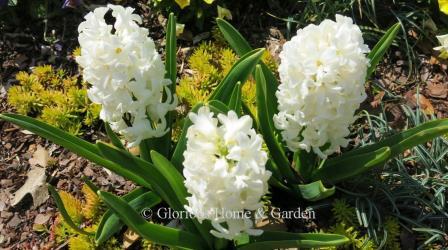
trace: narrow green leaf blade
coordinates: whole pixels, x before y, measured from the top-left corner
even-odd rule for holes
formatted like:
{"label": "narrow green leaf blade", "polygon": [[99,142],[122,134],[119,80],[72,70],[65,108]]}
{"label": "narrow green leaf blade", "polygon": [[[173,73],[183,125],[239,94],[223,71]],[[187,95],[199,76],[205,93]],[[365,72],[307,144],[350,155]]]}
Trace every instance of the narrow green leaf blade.
{"label": "narrow green leaf blade", "polygon": [[[186,148],[186,136],[188,129],[192,124],[191,120],[187,116],[185,119],[181,134],[178,141],[172,156],[171,161],[176,167],[181,172],[183,168],[182,164],[184,159],[183,154]],[[189,111],[196,113],[199,109],[201,107],[205,104],[202,103],[198,103]]]}
{"label": "narrow green leaf blade", "polygon": [[111,141],[112,144],[118,148],[120,148],[126,150],[124,146],[117,135],[115,133],[111,128],[108,122],[104,122],[105,126],[106,132],[108,136]]}
{"label": "narrow green leaf blade", "polygon": [[219,100],[225,104],[229,102],[231,94],[236,85],[237,82],[244,84],[252,72],[264,53],[264,49],[256,49],[250,52],[249,52],[243,56],[235,63],[226,76],[211,94],[208,100]]}
{"label": "narrow green leaf blade", "polygon": [[381,60],[388,49],[391,45],[398,33],[400,29],[400,23],[396,23],[396,24],[389,28],[380,40],[374,47],[369,54],[368,57],[370,60],[370,64],[367,71],[367,75],[366,78],[368,79],[375,70],[378,64]]}
{"label": "narrow green leaf blade", "polygon": [[[156,151],[151,151],[151,157],[153,161],[155,166],[163,176],[169,185],[173,190],[179,201],[183,205],[187,204],[186,196],[188,195],[187,190],[184,185],[184,178],[171,163],[170,161]],[[200,224],[197,220],[193,220],[194,225],[202,236],[208,243],[209,245],[213,245],[213,240],[209,232],[211,229],[207,223]]]}
{"label": "narrow green leaf blade", "polygon": [[13,114],[0,114],[0,119],[19,125],[19,126],[47,139],[81,156],[118,174],[143,186],[149,186],[138,174],[109,161],[102,156],[96,145],[83,140],[64,131],[33,118],[21,115]]}
{"label": "narrow green leaf blade", "polygon": [[295,152],[293,156],[295,169],[299,174],[305,181],[309,181],[314,170],[317,164],[316,159],[317,159],[316,155],[312,152],[307,152],[304,150],[300,150],[296,152]]}
{"label": "narrow green leaf blade", "polygon": [[165,180],[163,176],[154,166],[154,165],[139,158],[134,156],[128,152],[119,149],[110,145],[98,141],[97,145],[103,155],[111,161],[125,168],[130,168],[135,169],[135,172],[139,173],[141,178],[145,181],[145,183],[161,197],[172,206],[178,208],[182,206],[178,201],[177,197],[172,189]]}
{"label": "narrow green leaf blade", "polygon": [[[177,211],[184,211],[185,199],[177,195],[172,185],[176,185],[177,189],[183,182],[183,178],[177,170],[173,166],[169,169],[161,169],[160,164],[155,165],[140,158],[133,156],[129,152],[121,150],[110,145],[99,142],[98,147],[102,153],[115,163],[122,166],[135,168],[140,173],[140,177],[147,183],[150,185],[151,189],[165,201],[167,202],[170,207]],[[197,227],[200,230],[208,226],[207,223],[203,223],[203,226],[198,226],[198,221],[186,218],[182,220],[189,231],[196,232]],[[178,184],[174,184],[177,180]]]}
{"label": "narrow green leaf blade", "polygon": [[[114,210],[108,209],[104,214],[101,220],[95,235],[95,240],[98,245],[102,244],[119,231],[120,231],[124,224],[119,218],[113,211]],[[161,202],[161,198],[154,193],[150,191],[147,192],[143,189],[137,189],[136,192],[134,191],[131,196],[121,198],[126,201],[129,205],[135,212],[140,213],[144,209],[150,209]],[[134,197],[136,193],[138,196]]]}
{"label": "narrow green leaf blade", "polygon": [[184,185],[184,179],[182,175],[178,171],[171,163],[170,161],[156,151],[151,151],[151,158],[154,164],[154,166],[161,174],[167,182],[168,185],[171,186],[179,201],[182,205],[186,204],[187,191]]}
{"label": "narrow green leaf blade", "polygon": [[48,187],[49,191],[55,202],[59,211],[67,225],[71,227],[72,229],[81,234],[87,235],[91,235],[92,233],[87,232],[79,228],[73,221],[65,208],[65,207],[62,200],[59,195],[59,194],[53,186],[48,184]]}
{"label": "narrow green leaf blade", "polygon": [[335,183],[342,180],[352,177],[361,173],[369,170],[375,167],[385,163],[391,156],[391,148],[387,147],[383,147],[373,152],[362,154],[355,155],[347,158],[339,159],[328,164],[324,164],[321,168],[317,169],[313,174],[313,180],[321,180],[325,182],[331,183]]}
{"label": "narrow green leaf blade", "polygon": [[217,18],[216,21],[219,28],[224,37],[232,48],[234,49],[239,56],[241,56],[247,53],[252,50],[251,46],[249,44],[235,28],[229,23],[223,19],[221,18]]}
{"label": "narrow green leaf blade", "polygon": [[[229,23],[223,19],[217,18],[217,24],[221,32],[226,40],[236,53],[241,56],[251,51],[252,49],[246,39]],[[271,70],[262,62],[260,62],[261,68],[265,77],[267,83],[264,90],[266,98],[267,106],[267,116],[272,118],[275,113],[278,113],[277,106],[277,98],[275,94],[279,84],[276,78]],[[274,128],[276,133],[278,134],[278,132],[273,125],[272,119],[267,120],[272,128]]]}
{"label": "narrow green leaf blade", "polygon": [[229,109],[234,110],[238,115],[241,113],[242,105],[242,86],[241,82],[238,82],[233,90],[229,103]]}
{"label": "narrow green leaf blade", "polygon": [[297,179],[292,170],[289,162],[282,147],[279,144],[275,138],[272,128],[268,121],[272,119],[272,117],[268,117],[267,105],[265,93],[263,89],[266,89],[266,82],[261,66],[258,65],[255,70],[256,92],[257,107],[258,119],[258,125],[266,144],[269,149],[272,158],[281,173],[281,176],[283,176],[290,182],[294,183],[298,183]]}
{"label": "narrow green leaf blade", "polygon": [[147,222],[136,212],[132,208],[132,207],[123,200],[109,193],[105,192],[99,191],[99,195],[105,202],[125,224],[142,237],[155,243],[172,247],[188,248],[193,249],[205,249],[206,246],[202,240],[195,235],[186,231],[176,229]]}
{"label": "narrow green leaf blade", "polygon": [[177,48],[176,29],[176,16],[172,13],[170,13],[168,20],[166,36],[166,64],[165,62],[166,77],[170,79],[172,84],[170,86],[171,93],[175,92],[176,79],[177,75],[177,59],[176,55],[177,51],[176,46]]}
{"label": "narrow green leaf blade", "polygon": [[301,193],[303,198],[310,201],[316,201],[324,199],[329,197],[335,193],[335,187],[327,188],[323,185],[322,181],[319,180],[308,184],[300,185],[299,184],[299,189]]}
{"label": "narrow green leaf blade", "polygon": [[315,248],[335,246],[340,246],[348,243],[349,239],[342,235],[333,234],[313,233],[293,233],[283,232],[265,231],[261,236],[255,237],[251,237],[251,243],[238,247],[238,249],[245,250],[279,249],[290,248]]}
{"label": "narrow green leaf blade", "polygon": [[[171,97],[168,97],[172,99],[176,91],[177,67],[177,49],[176,26],[176,16],[171,12],[168,19],[166,34],[166,44],[165,77],[171,80],[169,87]],[[159,138],[155,138],[147,139],[143,140],[140,145],[140,149],[141,157],[146,161],[150,161],[150,151],[155,149],[165,156],[168,157],[171,152],[171,146],[172,126],[174,118],[174,111],[170,111],[166,116],[168,132],[163,136]],[[165,94],[164,97],[168,98]]]}
{"label": "narrow green leaf blade", "polygon": [[332,158],[326,161],[325,165],[335,165],[340,161],[357,155],[370,153],[378,150],[385,147],[389,147],[391,151],[390,158],[394,157],[398,155],[407,149],[408,149],[448,133],[448,119],[440,119],[424,123],[418,126],[389,137],[375,144],[369,145],[347,152],[342,155],[338,157]]}

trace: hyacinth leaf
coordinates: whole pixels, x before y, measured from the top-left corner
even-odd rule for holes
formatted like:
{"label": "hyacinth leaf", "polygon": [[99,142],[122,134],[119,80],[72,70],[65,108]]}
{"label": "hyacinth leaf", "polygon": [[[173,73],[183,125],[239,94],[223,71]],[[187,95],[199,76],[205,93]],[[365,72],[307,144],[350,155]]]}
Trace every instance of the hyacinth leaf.
{"label": "hyacinth leaf", "polygon": [[259,128],[262,134],[269,151],[274,162],[280,171],[282,176],[290,182],[294,183],[298,183],[296,177],[291,169],[290,164],[281,145],[277,141],[274,136],[273,129],[267,121],[273,118],[268,116],[266,97],[265,92],[266,86],[266,82],[265,77],[260,65],[257,65],[255,72],[256,90],[256,96],[258,116],[258,122]]}
{"label": "hyacinth leaf", "polygon": [[[314,180],[322,179],[324,182],[327,179],[319,177],[319,172],[326,171],[330,171],[331,168],[340,168],[343,163],[349,159],[353,159],[357,156],[362,155],[372,158],[377,154],[380,149],[388,147],[390,148],[390,155],[382,163],[386,162],[389,159],[395,157],[406,150],[448,133],[448,119],[441,119],[428,122],[413,128],[394,135],[377,143],[359,148],[348,152],[338,157],[327,160],[321,169],[314,174]],[[356,170],[353,174],[346,173],[344,178],[338,178],[334,179],[331,177],[332,173],[327,173],[328,179],[333,181],[345,179],[370,169],[371,168],[366,168],[360,164],[356,164],[359,169],[352,169],[351,171]],[[381,162],[375,165],[376,166],[381,165]],[[338,169],[338,173],[344,172]]]}
{"label": "hyacinth leaf", "polygon": [[172,188],[177,197],[179,201],[182,205],[186,204],[186,198],[188,194],[186,189],[184,185],[184,178],[171,163],[171,162],[159,153],[153,150],[150,154],[155,168],[157,168],[170,187]]}
{"label": "hyacinth leaf", "polygon": [[[97,229],[95,236],[95,241],[100,244],[106,241],[113,235],[118,231],[114,230],[120,230],[121,226],[117,229],[118,225],[124,225],[115,214],[113,210],[108,209],[103,215]],[[130,201],[135,199],[141,195],[142,195],[148,191],[146,188],[138,187],[133,190],[120,198],[124,200],[129,203]],[[98,194],[98,190],[94,193]]]}
{"label": "hyacinth leaf", "polygon": [[121,176],[135,182],[140,185],[149,187],[149,184],[142,178],[136,169],[131,166],[124,168],[104,158],[101,154],[97,147],[93,144],[83,140],[64,131],[33,118],[21,115],[13,114],[0,114],[0,119],[13,123],[53,142],[99,165],[103,166]]}
{"label": "hyacinth leaf", "polygon": [[228,106],[230,110],[234,110],[238,115],[241,113],[242,103],[242,86],[241,82],[238,82],[232,93],[229,104]]}
{"label": "hyacinth leaf", "polygon": [[91,235],[92,233],[87,232],[79,228],[73,221],[65,208],[64,204],[58,193],[55,188],[51,185],[48,185],[48,190],[49,188],[50,193],[54,200],[59,211],[67,225],[69,226],[75,231],[81,234],[87,235]]}
{"label": "hyacinth leaf", "polygon": [[[188,129],[192,124],[191,120],[187,116],[185,119],[183,128],[177,144],[171,159],[171,163],[182,173],[183,166],[182,164],[184,160],[183,153],[186,149],[186,143],[187,141],[186,136]],[[215,100],[210,100],[207,104],[212,112],[217,113],[226,113],[230,110],[226,105],[219,101]],[[198,103],[192,108],[190,112],[197,113],[200,108],[205,105],[202,103]]]}
{"label": "hyacinth leaf", "polygon": [[348,243],[350,240],[346,237],[342,235],[335,234],[315,233],[293,233],[285,232],[265,231],[261,236],[251,237],[250,239],[251,243],[244,245],[240,246],[236,249],[247,250],[254,250],[294,248],[312,248],[329,247],[340,246]]}
{"label": "hyacinth leaf", "polygon": [[158,244],[164,245],[177,248],[202,249],[207,249],[207,244],[194,234],[189,232],[160,225],[148,222],[143,219],[140,214],[133,210],[133,209],[126,201],[107,192],[99,191],[99,195],[102,199],[115,213],[120,219],[122,221],[135,232],[144,238]]}
{"label": "hyacinth leaf", "polygon": [[391,156],[391,147],[384,147],[375,151],[367,153],[355,155],[350,157],[345,158],[334,161],[329,164],[325,164],[320,168],[315,171],[312,176],[312,180],[321,180],[327,183],[335,183],[354,176],[371,169],[375,167],[385,163]]}
{"label": "hyacinth leaf", "polygon": [[[156,151],[151,151],[151,157],[153,161],[156,168],[158,169],[175,193],[179,201],[183,205],[188,204],[186,198],[188,194],[185,186],[184,185],[184,179],[182,175],[181,175],[170,161]],[[213,241],[209,232],[210,229],[206,223],[200,224],[195,220],[192,221],[201,234],[204,239],[211,245]]]}
{"label": "hyacinth leaf", "polygon": [[[175,95],[177,72],[177,58],[176,56],[177,52],[176,23],[176,16],[171,12],[168,19],[166,34],[166,53],[165,70],[166,72],[165,77],[170,79],[171,83],[169,86],[169,88],[171,95]],[[156,149],[162,154],[167,157],[170,153],[171,147],[171,141],[172,127],[174,115],[174,111],[171,111],[166,114],[166,117],[168,132],[160,138],[156,138],[146,139],[141,142],[139,146],[140,148],[140,157],[146,161],[150,161],[150,151]],[[164,94],[166,99],[167,93]]]}
{"label": "hyacinth leaf", "polygon": [[[186,148],[186,140],[187,142],[186,136],[188,129],[192,124],[191,120],[187,116],[184,121],[184,126],[183,124],[182,132],[180,136],[174,151],[171,160],[172,164],[181,172],[183,168],[182,164],[184,159],[183,154]],[[197,103],[190,111],[190,112],[197,113],[197,111],[205,104],[201,103]]]}
{"label": "hyacinth leaf", "polygon": [[[95,237],[95,242],[99,245],[106,241],[116,233],[121,230],[124,225],[124,223],[120,221],[119,217],[113,212],[110,208],[103,216],[96,232]],[[160,203],[161,201],[160,197],[150,191],[146,192],[142,189],[140,189],[132,195],[138,192],[139,196],[130,198],[123,197],[123,201],[124,199],[134,211],[139,212],[145,209],[151,208]],[[140,192],[143,191],[143,193]]]}
{"label": "hyacinth leaf", "polygon": [[162,174],[156,169],[152,163],[143,160],[139,158],[134,156],[128,152],[119,149],[110,145],[98,141],[97,145],[100,150],[104,156],[111,161],[121,166],[125,167],[130,166],[134,166],[140,173],[140,175],[146,182],[150,184],[150,188],[156,192],[162,199],[169,203],[170,206],[177,209],[182,207],[175,194],[172,189],[165,180]]}
{"label": "hyacinth leaf", "polygon": [[298,186],[301,193],[302,197],[303,198],[310,201],[316,201],[324,199],[329,197],[335,193],[335,187],[327,188],[323,185],[322,181],[316,181],[311,183]]}
{"label": "hyacinth leaf", "polygon": [[[251,46],[247,41],[230,23],[223,19],[217,17],[216,21],[219,28],[225,39],[229,44],[232,49],[240,56],[242,56],[252,50]],[[277,98],[275,94],[279,83],[271,70],[262,62],[260,62],[261,68],[265,77],[267,82],[265,91],[266,95],[267,109],[267,116],[273,118],[274,114],[278,113],[277,106]],[[278,133],[278,132],[274,126],[271,118],[268,121],[271,127]]]}
{"label": "hyacinth leaf", "polygon": [[166,75],[165,77],[171,80],[170,90],[174,93],[175,89],[177,74],[177,67],[176,69],[177,59],[176,55],[177,51],[176,28],[176,16],[172,13],[170,13],[168,20],[166,35],[166,60],[165,65]]}
{"label": "hyacinth leaf", "polygon": [[216,100],[212,100],[207,103],[208,107],[209,105],[210,110],[216,114],[227,114],[230,110],[228,106],[221,102]]}
{"label": "hyacinth leaf", "polygon": [[317,158],[315,154],[311,152],[307,152],[304,150],[300,150],[296,152],[295,152],[293,156],[295,169],[299,174],[302,178],[303,180],[307,181],[311,179],[311,175],[313,171],[316,166],[316,158]]}
{"label": "hyacinth leaf", "polygon": [[241,56],[247,53],[252,50],[252,49],[250,45],[239,32],[238,30],[233,27],[230,23],[221,18],[217,18],[216,20],[218,27],[226,40],[239,56]]}
{"label": "hyacinth leaf", "polygon": [[398,33],[400,28],[400,23],[396,23],[396,24],[389,28],[383,36],[379,41],[374,47],[369,54],[368,57],[370,60],[370,64],[367,71],[367,80],[375,70],[378,64],[381,60],[388,49],[391,45]]}
{"label": "hyacinth leaf", "polygon": [[[174,166],[170,168],[163,169],[160,164],[156,165],[134,156],[128,152],[103,143],[98,141],[98,147],[104,155],[106,157],[117,164],[124,166],[133,166],[139,169],[142,178],[148,183],[150,183],[151,188],[165,201],[174,209],[177,211],[184,211],[185,196],[182,195],[178,196],[180,193],[173,189],[173,185],[174,181],[178,181],[176,188],[183,183],[183,178]],[[205,223],[199,226],[196,220],[184,219],[183,221],[190,232],[196,232],[199,228],[199,232],[203,232],[208,225]],[[207,234],[208,238],[209,234]]]}
{"label": "hyacinth leaf", "polygon": [[246,81],[253,71],[255,67],[260,60],[263,54],[265,49],[256,49],[249,52],[242,56],[232,67],[229,72],[219,84],[216,88],[211,94],[209,100],[218,100],[226,104],[230,101],[230,97],[235,87],[237,82],[245,83]]}
{"label": "hyacinth leaf", "polygon": [[122,143],[119,138],[111,128],[108,122],[105,122],[105,127],[108,138],[110,139],[112,144],[118,148],[125,149],[124,145]]}

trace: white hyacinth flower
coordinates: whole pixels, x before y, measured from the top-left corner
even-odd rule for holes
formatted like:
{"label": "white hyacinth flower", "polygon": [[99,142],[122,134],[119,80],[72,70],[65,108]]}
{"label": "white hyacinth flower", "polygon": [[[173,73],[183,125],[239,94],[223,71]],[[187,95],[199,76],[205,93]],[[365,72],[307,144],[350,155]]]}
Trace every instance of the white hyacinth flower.
{"label": "white hyacinth flower", "polygon": [[284,44],[283,50],[280,54],[281,62],[279,66],[279,71],[281,82],[276,93],[279,113],[274,116],[274,122],[277,129],[281,130],[282,136],[290,150],[295,151],[302,149],[308,151],[312,150],[322,158],[325,158],[336,151],[341,147],[347,146],[348,141],[345,137],[349,135],[349,125],[355,121],[354,114],[366,97],[364,86],[367,69],[369,62],[365,54],[369,52],[368,46],[364,44],[362,34],[358,26],[354,24],[351,18],[336,14],[336,21],[325,20],[318,26],[312,24],[298,31],[296,36]]}
{"label": "white hyacinth flower", "polygon": [[216,119],[207,106],[199,108],[198,113],[190,113],[189,117],[192,123],[187,132],[187,147],[183,155],[185,159],[183,163],[186,188],[192,196],[187,198],[188,202],[186,210],[195,216],[199,221],[210,220],[214,228],[211,232],[215,237],[232,239],[244,232],[253,235],[258,235],[263,232],[257,229],[253,229],[254,223],[253,219],[248,216],[242,216],[242,212],[254,211],[262,208],[263,204],[260,200],[268,191],[268,180],[272,173],[264,168],[268,158],[266,152],[262,150],[263,139],[252,127],[252,119],[247,115],[239,118],[234,111],[230,111],[227,115],[219,114]]}
{"label": "white hyacinth flower", "polygon": [[[115,132],[122,134],[129,143],[129,147],[138,145],[143,139],[163,136],[168,130],[165,115],[177,106],[177,97],[170,92],[168,85],[172,84],[170,80],[165,78],[165,68],[160,56],[156,50],[154,42],[148,35],[148,30],[138,26],[142,21],[139,15],[133,14],[134,9],[110,4],[105,7],[99,7],[85,16],[85,20],[78,26],[81,55],[75,59],[82,68],[84,80],[92,85],[88,90],[88,96],[93,103],[102,104],[100,118],[108,123]],[[105,15],[110,11],[115,20],[114,25],[106,24]],[[167,97],[164,101],[164,91]]]}
{"label": "white hyacinth flower", "polygon": [[443,58],[444,59],[448,59],[448,34],[444,35],[438,36],[436,36],[439,41],[441,45],[442,46],[435,47],[434,50],[440,51],[440,53],[439,57]]}

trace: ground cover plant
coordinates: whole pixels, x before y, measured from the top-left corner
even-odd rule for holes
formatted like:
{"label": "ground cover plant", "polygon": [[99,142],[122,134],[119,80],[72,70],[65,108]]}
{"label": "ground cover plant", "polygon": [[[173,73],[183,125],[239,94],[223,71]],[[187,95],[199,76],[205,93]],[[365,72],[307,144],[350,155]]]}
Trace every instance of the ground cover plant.
{"label": "ground cover plant", "polygon": [[[430,55],[408,42],[408,32],[423,29],[430,17],[438,27],[443,25],[445,1],[396,2],[387,4],[380,1],[336,2],[332,5],[329,1],[279,3],[267,1],[271,9],[264,12],[257,30],[269,15],[273,23],[287,24],[281,30],[269,29],[279,40],[271,39],[268,48],[257,48],[259,34],[223,18],[213,18],[212,41],[200,41],[210,34],[188,39],[180,26],[174,13],[164,19],[149,2],[94,5],[87,1],[63,1],[61,9],[85,14],[82,20],[76,21],[77,51],[66,58],[55,60],[62,52],[58,46],[65,46],[53,30],[54,39],[48,40],[44,32],[42,48],[60,51],[51,55],[53,65],[43,66],[42,57],[36,66],[23,68],[25,50],[18,50],[14,64],[7,64],[1,76],[8,76],[15,66],[21,70],[2,85],[0,121],[1,133],[1,185],[7,189],[0,191],[0,245],[13,248],[117,249],[122,248],[164,249],[169,248],[198,249],[281,249],[286,248],[337,249],[440,249],[447,247],[446,162],[448,127],[444,107],[448,107],[446,80],[447,39],[443,32],[434,30],[423,35],[428,37],[415,42],[430,48]],[[414,76],[415,87],[395,88],[385,80],[392,77],[385,69],[390,68],[401,77],[402,68]],[[392,61],[402,48],[416,55],[406,64]],[[196,1],[172,1],[180,8],[196,12]],[[21,233],[19,242],[11,243],[13,237],[3,235],[14,227]],[[238,13],[234,20],[241,20],[241,10],[233,10],[229,3],[225,18]],[[273,13],[282,4],[303,7],[298,14],[296,7]],[[10,180],[24,169],[31,168],[14,183]],[[163,33],[154,33],[152,22],[164,28]],[[210,7],[222,2],[204,1]],[[11,202],[3,200],[9,191]],[[36,141],[28,147],[26,139]],[[20,219],[25,210],[28,219]],[[416,71],[414,62],[421,63]]]}

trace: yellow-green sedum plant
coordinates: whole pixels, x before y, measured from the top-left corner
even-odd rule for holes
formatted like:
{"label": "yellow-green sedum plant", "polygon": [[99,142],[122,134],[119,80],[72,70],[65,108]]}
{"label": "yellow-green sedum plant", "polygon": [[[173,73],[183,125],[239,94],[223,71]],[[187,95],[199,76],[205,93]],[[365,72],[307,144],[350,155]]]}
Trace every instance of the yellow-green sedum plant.
{"label": "yellow-green sedum plant", "polygon": [[88,126],[92,126],[98,122],[100,106],[91,103],[87,97],[86,84],[78,82],[78,77],[74,76],[68,76],[66,72],[62,69],[56,70],[50,64],[33,68],[31,74],[22,71],[17,74],[18,85],[11,87],[8,91],[8,103],[16,109],[18,113],[35,117],[47,123],[67,131],[72,134],[77,135],[82,134],[83,127]]}
{"label": "yellow-green sedum plant", "polygon": [[97,229],[102,215],[105,212],[104,205],[98,196],[88,185],[84,184],[82,188],[82,192],[84,199],[78,199],[69,193],[60,190],[58,193],[68,215],[73,222],[79,225],[81,224],[88,225],[83,229],[91,234],[81,234],[70,227],[67,223],[68,223],[60,213],[52,227],[52,229],[57,243],[62,243],[68,241],[68,250],[105,249],[110,250],[121,249],[119,243],[116,238],[112,237],[105,242],[99,245],[95,243],[94,233]]}
{"label": "yellow-green sedum plant", "polygon": [[[274,125],[274,115],[278,113],[276,90],[279,86],[273,73],[261,61],[265,49],[252,49],[240,34],[227,22],[218,19],[218,24],[225,38],[240,57],[213,90],[206,102],[196,104],[186,118],[179,140],[175,144],[170,140],[177,97],[175,93],[176,71],[175,15],[170,15],[167,29],[165,62],[164,66],[146,29],[139,26],[142,20],[132,9],[114,5],[96,9],[85,16],[85,21],[79,25],[81,54],[77,59],[83,69],[83,78],[91,84],[88,93],[94,102],[102,105],[100,116],[107,124],[106,129],[112,145],[99,141],[93,144],[33,118],[15,114],[1,114],[0,118],[13,123],[44,137],[136,183],[139,187],[121,198],[89,184],[109,208],[103,216],[94,236],[98,245],[108,239],[125,225],[149,241],[174,248],[193,249],[234,249],[319,248],[346,245],[350,239],[340,234],[296,233],[261,230],[256,227],[255,211],[263,207],[263,199],[269,190],[275,188],[283,190],[288,199],[315,201],[333,195],[335,188],[324,188],[323,183],[332,184],[381,165],[404,150],[448,132],[448,120],[430,122],[387,139],[377,144],[370,145],[318,163],[315,151],[296,150],[293,165],[285,152],[280,133]],[[341,51],[333,50],[319,61],[311,61],[306,72],[295,69],[289,71],[299,79],[307,73],[307,84],[326,75],[325,83],[330,82],[339,90],[338,75],[326,76],[333,68],[321,70],[321,66],[333,60],[336,68],[353,64],[352,60],[345,60]],[[162,201],[173,210],[190,215],[180,218],[181,227],[173,227],[147,222],[139,211],[159,205]],[[253,73],[256,84],[256,104],[258,116],[256,121],[243,109],[242,87]],[[398,29],[396,25],[369,54],[370,65],[365,76],[370,74],[392,41]],[[54,187],[50,186],[50,191],[66,223],[79,234],[90,235],[91,233],[71,219]],[[108,25],[103,16],[110,11],[115,20],[114,25]],[[141,154],[137,157],[127,150],[134,145],[139,145]],[[223,217],[226,211],[246,214],[246,217]],[[345,17],[343,27],[355,28]],[[291,109],[303,112],[300,108],[292,105]],[[123,146],[120,136],[129,143]],[[310,26],[312,36],[316,27]],[[213,213],[214,208],[221,212]]]}
{"label": "yellow-green sedum plant", "polygon": [[[185,104],[190,108],[201,102],[206,102],[216,86],[226,76],[238,59],[238,56],[234,53],[232,49],[217,41],[208,41],[200,44],[192,53],[188,60],[189,69],[191,70],[192,74],[185,74],[180,80],[179,84],[176,88],[176,92],[181,102]],[[256,117],[256,97],[255,82],[253,78],[249,78],[242,88],[242,95],[243,103],[252,114]],[[275,61],[268,51],[265,51],[261,60],[273,71],[277,70],[277,65]]]}

